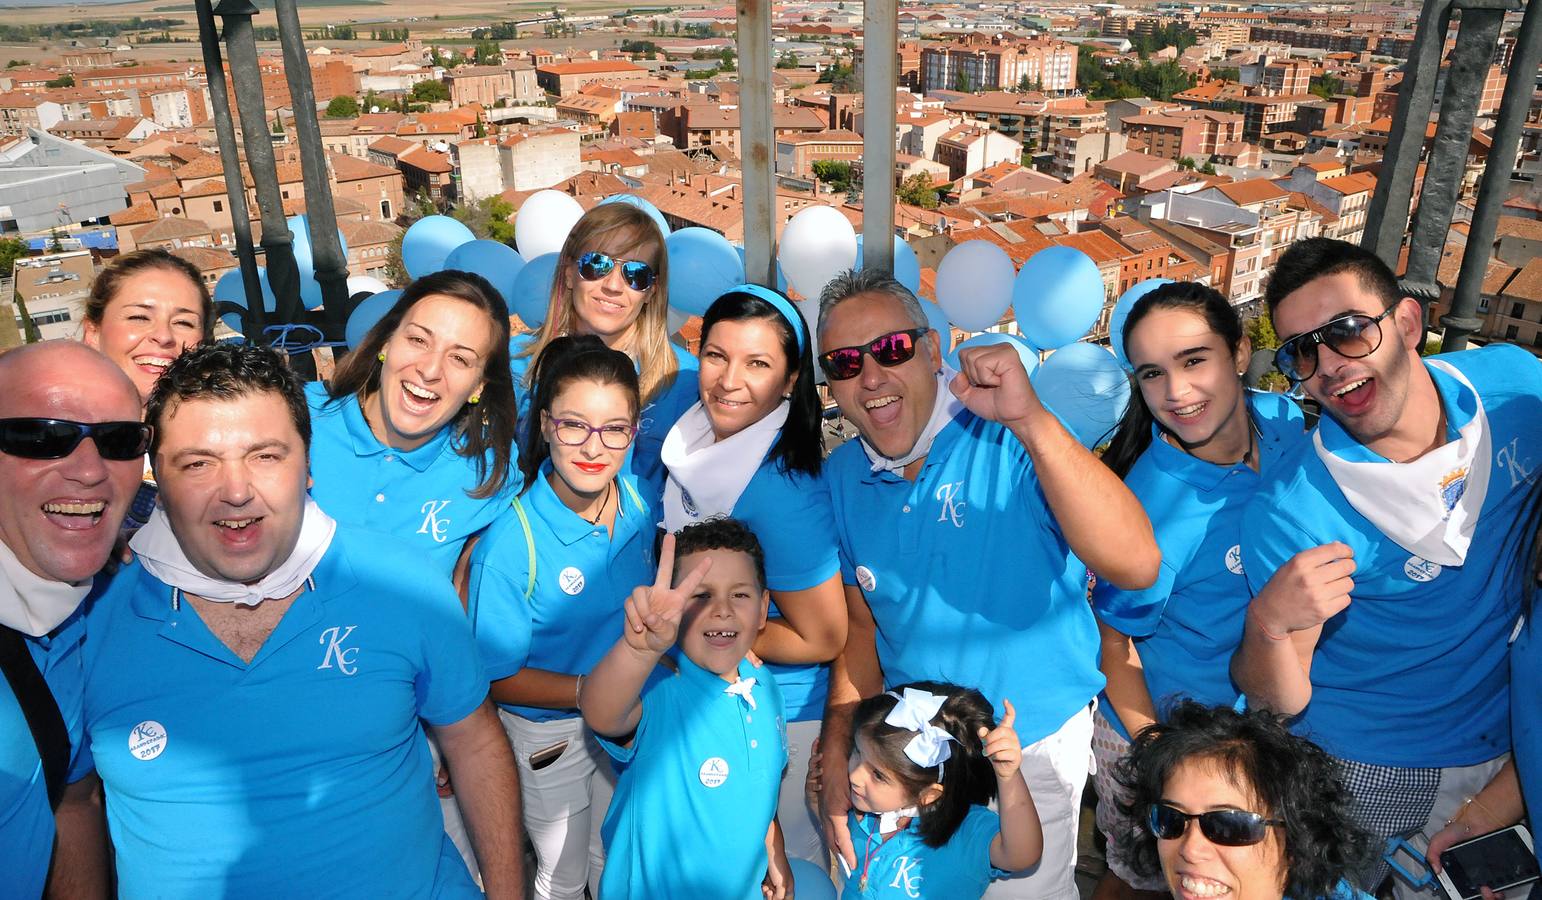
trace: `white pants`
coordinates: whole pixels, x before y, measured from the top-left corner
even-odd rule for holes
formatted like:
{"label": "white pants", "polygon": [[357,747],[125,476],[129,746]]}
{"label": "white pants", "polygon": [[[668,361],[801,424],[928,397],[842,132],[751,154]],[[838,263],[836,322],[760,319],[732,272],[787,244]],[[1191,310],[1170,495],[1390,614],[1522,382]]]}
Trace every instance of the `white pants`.
{"label": "white pants", "polygon": [[[448,797],[440,796],[439,800],[446,833],[451,839],[466,865],[475,884],[481,886],[480,872],[469,835],[458,805],[457,798],[453,795]],[[441,752],[436,737],[425,729],[437,786],[440,779],[447,778]]]}
{"label": "white pants", "polygon": [[1094,766],[1091,747],[1093,724],[1091,705],[1076,712],[1055,732],[1023,749],[1022,771],[1040,819],[1044,842],[1043,854],[1037,865],[1012,878],[994,881],[984,895],[989,900],[1079,900],[1075,876],[1081,799],[1089,774]]}
{"label": "white pants", "polygon": [[[536,853],[537,863],[533,881],[536,900],[582,900],[587,886],[596,897],[605,855],[599,832],[615,786],[615,775],[607,756],[579,717],[537,723],[500,709],[499,715],[512,746],[520,779],[524,827]],[[564,741],[568,746],[556,760],[538,770],[530,768],[531,754]]]}
{"label": "white pants", "polygon": [[822,723],[818,720],[790,723],[786,725],[788,759],[779,794],[777,814],[784,838],[785,851],[789,859],[802,859],[827,869],[828,859],[821,828],[807,801],[806,780],[812,742],[819,736]]}
{"label": "white pants", "polygon": [[[1474,796],[1485,787],[1511,755],[1507,753],[1492,760],[1472,766],[1441,768],[1438,792],[1428,820],[1421,834],[1410,841],[1420,848],[1427,846],[1429,838],[1442,829],[1447,821],[1459,810],[1467,798]],[[1446,897],[1437,882],[1420,889],[1413,889],[1401,878],[1393,875],[1394,894],[1400,900],[1428,900]],[[1530,891],[1529,886],[1505,891],[1507,900],[1525,900]]]}

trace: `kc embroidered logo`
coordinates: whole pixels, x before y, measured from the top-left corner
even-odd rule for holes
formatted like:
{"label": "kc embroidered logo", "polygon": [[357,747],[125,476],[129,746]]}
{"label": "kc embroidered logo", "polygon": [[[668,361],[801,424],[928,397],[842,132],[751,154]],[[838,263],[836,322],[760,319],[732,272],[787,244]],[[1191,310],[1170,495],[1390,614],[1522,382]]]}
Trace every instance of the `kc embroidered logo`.
{"label": "kc embroidered logo", "polygon": [[1236,575],[1243,575],[1245,572],[1243,565],[1240,545],[1234,545],[1227,550],[1225,557],[1225,566],[1232,573]]}
{"label": "kc embroidered logo", "polygon": [[956,499],[961,491],[964,481],[941,484],[935,493],[935,498],[941,502],[941,508],[937,522],[950,522],[955,527],[960,529],[963,525],[963,511],[966,505],[964,501]]}
{"label": "kc embroidered logo", "polygon": [[334,626],[323,631],[318,642],[326,645],[323,660],[316,670],[329,669],[334,667],[344,675],[351,676],[357,673],[356,659],[360,649],[356,647],[344,647],[343,642],[348,640],[352,632],[357,628],[354,624],[345,627],[341,626]]}
{"label": "kc embroidered logo", "polygon": [[443,543],[448,539],[448,531],[451,521],[448,517],[441,518],[441,513],[450,504],[451,500],[428,500],[419,510],[426,516],[416,534],[429,534],[436,542]]}
{"label": "kc embroidered logo", "polygon": [[702,763],[698,775],[700,781],[706,788],[717,788],[727,781],[729,773],[729,766],[726,760],[720,757],[712,757]]}
{"label": "kc embroidered logo", "polygon": [[1505,469],[1510,475],[1512,488],[1530,480],[1534,470],[1527,465],[1532,461],[1529,456],[1523,460],[1518,457],[1518,438],[1514,438],[1508,445],[1500,448],[1496,454],[1495,461],[1497,465]]}
{"label": "kc embroidered logo", "polygon": [[895,876],[889,887],[902,889],[908,897],[917,898],[922,897],[921,888],[923,880],[922,874],[914,870],[919,866],[920,859],[907,856],[899,856],[895,863]]}
{"label": "kc embroidered logo", "polygon": [[153,760],[164,752],[168,739],[167,731],[161,723],[153,720],[146,720],[135,726],[129,733],[128,746],[131,754],[137,759],[144,761]]}

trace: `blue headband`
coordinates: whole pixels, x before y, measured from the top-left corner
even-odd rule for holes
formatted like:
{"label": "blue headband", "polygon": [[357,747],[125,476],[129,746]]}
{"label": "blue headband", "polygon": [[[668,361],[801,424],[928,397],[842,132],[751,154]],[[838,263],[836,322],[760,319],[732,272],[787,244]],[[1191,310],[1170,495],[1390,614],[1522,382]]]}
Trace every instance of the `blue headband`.
{"label": "blue headband", "polygon": [[737,286],[724,293],[741,293],[748,294],[764,301],[774,307],[788,322],[794,332],[800,356],[807,346],[804,322],[792,302],[778,292],[756,284],[746,283]]}

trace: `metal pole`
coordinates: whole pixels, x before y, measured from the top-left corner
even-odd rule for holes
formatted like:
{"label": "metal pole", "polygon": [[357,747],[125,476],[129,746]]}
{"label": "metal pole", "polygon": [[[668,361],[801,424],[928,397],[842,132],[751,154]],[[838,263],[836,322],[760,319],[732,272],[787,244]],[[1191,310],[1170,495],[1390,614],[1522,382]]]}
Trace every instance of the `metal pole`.
{"label": "metal pole", "polygon": [[211,0],[195,0],[206,77],[227,192],[237,256],[247,306],[242,315],[243,333],[261,334],[266,324],[266,316],[253,245],[240,159],[224,76],[224,70]]}
{"label": "metal pole", "polygon": [[276,0],[275,6],[301,159],[315,276],[322,289],[327,340],[341,340],[347,311],[347,263],[338,238],[329,169],[316,115],[316,101],[295,0]]}
{"label": "metal pole", "polygon": [[1542,63],[1542,0],[1532,0],[1527,5],[1509,72],[1485,169],[1480,182],[1475,209],[1450,311],[1440,319],[1445,328],[1442,351],[1465,349],[1468,336],[1479,328],[1483,322],[1476,315],[1499,216],[1514,165],[1523,121],[1531,99],[1535,75]]}
{"label": "metal pole", "polygon": [[1405,233],[1418,161],[1423,149],[1425,129],[1433,104],[1433,81],[1437,74],[1451,17],[1451,0],[1426,0],[1419,18],[1412,51],[1404,69],[1404,78],[1399,87],[1392,129],[1382,163],[1380,177],[1368,211],[1361,243],[1395,269]]}
{"label": "metal pole", "polygon": [[896,136],[896,99],[898,44],[897,33],[898,0],[864,0],[863,81],[865,87],[863,151],[863,266],[893,273],[893,255]]}
{"label": "metal pole", "polygon": [[776,283],[776,220],[774,214],[774,132],[772,119],[771,62],[771,4],[758,0],[737,0],[737,34],[740,74],[740,153],[743,176],[744,239],[747,281],[775,289]]}
{"label": "metal pole", "polygon": [[274,154],[267,120],[255,39],[250,19],[259,11],[249,0],[222,0],[212,12],[224,19],[227,50],[248,166],[255,186],[262,223],[262,237],[268,281],[276,299],[278,322],[291,323],[302,321],[303,309],[299,297],[299,277],[292,246],[292,238],[284,216]]}
{"label": "metal pole", "polygon": [[1477,108],[1505,13],[1502,8],[1475,8],[1464,5],[1456,43],[1451,54],[1441,112],[1421,191],[1421,198],[1410,235],[1408,263],[1403,278],[1403,291],[1428,307],[1441,293],[1435,277],[1465,170]]}

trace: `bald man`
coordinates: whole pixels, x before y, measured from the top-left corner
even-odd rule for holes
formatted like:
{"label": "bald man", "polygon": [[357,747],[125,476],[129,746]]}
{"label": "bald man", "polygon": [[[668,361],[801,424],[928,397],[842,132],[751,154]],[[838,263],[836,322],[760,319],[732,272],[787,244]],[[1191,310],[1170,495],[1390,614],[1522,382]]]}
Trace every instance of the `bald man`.
{"label": "bald man", "polygon": [[0,865],[7,897],[37,898],[47,886],[50,896],[105,896],[105,838],[88,757],[82,754],[82,603],[114,546],[118,530],[141,479],[150,430],[141,424],[138,392],[126,375],[102,354],[74,341],[53,341],[20,348],[0,356],[0,672]]}

